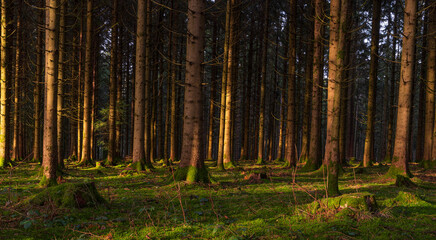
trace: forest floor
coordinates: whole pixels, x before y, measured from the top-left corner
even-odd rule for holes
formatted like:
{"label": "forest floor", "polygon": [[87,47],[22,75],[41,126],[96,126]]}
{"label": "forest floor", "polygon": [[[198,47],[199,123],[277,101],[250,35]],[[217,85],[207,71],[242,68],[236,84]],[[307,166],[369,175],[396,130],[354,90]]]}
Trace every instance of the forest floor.
{"label": "forest floor", "polygon": [[[238,169],[219,172],[213,166],[208,169],[216,182],[208,185],[200,184],[190,185],[183,183],[168,183],[172,171],[155,164],[156,170],[139,174],[129,171],[125,171],[126,165],[121,165],[99,169],[78,167],[68,163],[64,182],[94,182],[100,193],[108,202],[107,206],[77,209],[58,208],[51,204],[40,206],[31,206],[22,204],[28,196],[44,190],[37,187],[39,165],[32,163],[20,163],[16,167],[0,170],[0,239],[436,239],[436,170],[424,171],[416,165],[410,166],[415,177],[411,179],[419,185],[414,188],[399,188],[394,185],[395,180],[383,178],[383,174],[387,172],[389,166],[375,166],[367,169],[362,173],[352,168],[345,168],[345,174],[340,178],[339,187],[342,194],[368,192],[375,195],[379,207],[377,211],[372,213],[354,208],[348,215],[337,214],[343,209],[323,207],[311,209],[308,204],[325,197],[325,179],[321,176],[313,176],[281,168],[279,164],[270,163],[264,166],[255,166],[253,161],[238,162]],[[415,197],[401,200],[397,197],[401,192],[412,193]],[[266,170],[266,175],[250,174]],[[213,162],[206,162],[210,167]]]}

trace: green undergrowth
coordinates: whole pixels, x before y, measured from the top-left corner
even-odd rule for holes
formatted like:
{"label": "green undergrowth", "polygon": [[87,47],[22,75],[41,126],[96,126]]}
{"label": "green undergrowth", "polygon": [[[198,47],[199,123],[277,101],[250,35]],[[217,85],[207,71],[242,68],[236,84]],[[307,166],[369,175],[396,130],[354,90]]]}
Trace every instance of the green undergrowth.
{"label": "green undergrowth", "polygon": [[[294,169],[285,169],[276,163],[268,163],[257,167],[254,160],[237,161],[238,169],[217,171],[213,161],[206,161],[207,169],[201,176],[210,176],[216,181],[211,183],[191,184],[185,181],[167,181],[180,174],[186,177],[191,173],[189,169],[177,169],[177,164],[170,168],[156,163],[153,171],[138,171],[129,168],[127,163],[97,168],[84,168],[66,163],[66,174],[59,185],[49,189],[37,188],[39,178],[35,176],[40,167],[35,163],[20,163],[16,167],[0,170],[0,239],[413,239],[435,239],[436,199],[435,182],[431,182],[433,172],[423,172],[416,164],[410,168],[415,176],[412,180],[417,186],[413,188],[395,186],[395,179],[382,178],[390,166],[375,166],[367,168],[361,173],[352,168],[345,168],[344,173],[339,179],[339,189],[344,195],[334,198],[325,199],[325,179],[321,176],[312,176]],[[73,186],[85,185],[94,182],[95,189],[106,204],[101,207],[93,205],[79,208],[74,204],[62,203],[63,194],[58,194]],[[43,195],[50,195],[49,199],[35,204],[23,204]],[[367,208],[365,195],[376,200],[377,208]]]}

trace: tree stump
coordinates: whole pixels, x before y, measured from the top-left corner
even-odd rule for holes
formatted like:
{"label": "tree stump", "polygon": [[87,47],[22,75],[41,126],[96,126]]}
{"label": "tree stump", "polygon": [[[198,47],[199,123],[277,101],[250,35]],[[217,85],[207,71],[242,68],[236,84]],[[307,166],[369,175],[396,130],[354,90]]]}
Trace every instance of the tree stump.
{"label": "tree stump", "polygon": [[30,197],[26,202],[33,205],[38,205],[42,206],[50,202],[55,204],[55,206],[65,208],[74,208],[95,207],[100,205],[104,205],[108,202],[99,194],[95,186],[95,183],[91,182],[92,183],[69,183],[61,184],[56,186],[50,187],[37,194]]}

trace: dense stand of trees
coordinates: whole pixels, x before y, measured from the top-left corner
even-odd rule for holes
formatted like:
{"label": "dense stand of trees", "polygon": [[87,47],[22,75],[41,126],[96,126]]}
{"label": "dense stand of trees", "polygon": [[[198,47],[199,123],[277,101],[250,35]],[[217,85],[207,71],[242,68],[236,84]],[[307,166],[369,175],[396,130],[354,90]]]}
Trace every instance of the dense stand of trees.
{"label": "dense stand of trees", "polygon": [[192,182],[209,180],[205,160],[215,161],[219,170],[236,167],[238,160],[253,160],[254,165],[274,160],[284,161],[284,167],[294,168],[301,165],[303,171],[321,171],[327,178],[329,195],[339,194],[337,180],[343,166],[357,158],[365,168],[376,162],[391,163],[389,175],[410,175],[408,163],[419,162],[425,169],[436,166],[435,110],[436,2],[431,0],[379,1],[322,0],[258,1],[237,0],[217,1],[195,0],[80,1],[74,0],[1,0],[0,109],[0,168],[22,160],[33,160],[42,163],[43,185],[54,185],[66,158],[81,165],[94,165],[96,161],[111,165],[132,160],[131,168],[139,171],[150,170],[159,163],[168,166],[180,160],[174,179]]}

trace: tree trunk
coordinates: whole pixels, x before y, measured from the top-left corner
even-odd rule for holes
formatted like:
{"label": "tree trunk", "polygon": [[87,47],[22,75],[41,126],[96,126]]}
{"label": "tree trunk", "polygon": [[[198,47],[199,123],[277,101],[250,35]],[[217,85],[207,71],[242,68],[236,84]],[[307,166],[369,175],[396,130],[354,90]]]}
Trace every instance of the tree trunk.
{"label": "tree trunk", "polygon": [[202,137],[202,88],[201,84],[202,80],[202,67],[204,51],[204,33],[205,29],[204,12],[204,0],[188,0],[188,18],[187,29],[188,33],[187,41],[185,91],[184,110],[183,135],[180,167],[176,173],[175,180],[185,180],[189,183],[196,182],[209,182],[209,176],[207,170],[204,165],[204,151]]}
{"label": "tree trunk", "polygon": [[297,89],[296,88],[296,9],[297,7],[296,0],[290,0],[289,28],[288,58],[289,63],[288,66],[288,80],[287,84],[288,92],[286,127],[285,150],[285,160],[287,167],[295,167],[297,162],[297,134],[295,125],[297,121],[296,116],[296,112],[295,97]]}
{"label": "tree trunk", "polygon": [[[177,156],[177,141],[176,126],[177,126],[176,122],[177,110],[176,102],[177,94],[176,83],[177,75],[176,77],[177,71],[176,67],[177,57],[177,36],[173,33],[170,38],[171,48],[171,80],[171,104],[170,111],[171,109],[170,122],[170,162],[176,160]],[[176,11],[172,11],[172,31],[176,31],[178,27],[178,19]],[[175,9],[177,9],[177,1],[172,1],[173,7]]]}
{"label": "tree trunk", "polygon": [[[40,121],[41,115],[41,107],[40,109],[41,101],[41,94],[42,74],[42,70],[43,64],[42,66],[43,42],[43,35],[42,31],[39,27],[37,30],[36,63],[36,75],[34,91],[34,133],[33,156],[33,161],[41,162],[40,144],[41,129],[41,125]],[[43,25],[44,18],[44,14],[43,10],[39,10],[38,19],[39,24]],[[44,0],[40,0],[40,8],[43,9],[45,5],[44,4]]]}
{"label": "tree trunk", "polygon": [[85,57],[84,80],[84,89],[83,112],[83,134],[82,151],[82,155],[80,163],[82,165],[89,165],[92,163],[91,154],[91,126],[92,118],[91,120],[92,96],[92,59],[91,55],[92,41],[92,0],[87,0],[86,28],[86,34]]}
{"label": "tree trunk", "polygon": [[8,88],[10,83],[9,74],[7,71],[7,60],[8,42],[7,38],[8,34],[7,27],[7,7],[9,3],[7,0],[1,0],[1,45],[0,68],[0,86],[1,84],[0,91],[1,96],[0,99],[0,168],[4,167],[10,162],[9,155],[9,129],[8,125],[9,113],[9,107],[7,103],[8,99]]}
{"label": "tree trunk", "polygon": [[43,176],[39,184],[42,186],[48,186],[56,184],[57,162],[56,143],[57,145],[56,135],[57,95],[57,55],[56,57],[57,43],[56,29],[57,23],[56,10],[58,6],[58,0],[46,0],[46,13],[45,36],[45,95],[44,139],[43,144],[43,161],[42,166],[43,172]]}
{"label": "tree trunk", "polygon": [[231,26],[231,0],[227,0],[226,15],[225,38],[224,48],[223,69],[221,87],[220,121],[219,134],[218,150],[217,167],[220,170],[224,170],[224,166],[223,162],[224,156],[225,122],[226,118],[225,117],[226,111],[227,105],[226,107],[227,85],[227,79],[229,75],[228,72],[232,72],[228,68],[228,61],[229,49]]}
{"label": "tree trunk", "polygon": [[387,175],[393,176],[400,175],[410,175],[407,162],[410,150],[408,146],[411,128],[410,130],[412,96],[413,80],[413,68],[415,57],[415,37],[416,29],[417,7],[417,0],[406,0],[405,3],[404,24],[401,63],[400,78],[398,104],[397,122],[393,157],[391,166]]}
{"label": "tree trunk", "polygon": [[435,99],[434,101],[435,93],[436,65],[436,7],[433,3],[433,7],[429,8],[428,13],[429,18],[428,25],[427,48],[426,84],[425,113],[424,138],[424,143],[423,166],[426,168],[432,168],[436,167],[436,136],[435,138],[436,128],[434,123],[435,115]]}
{"label": "tree trunk", "polygon": [[327,108],[327,127],[325,151],[324,162],[327,172],[327,191],[329,196],[339,195],[338,183],[339,167],[339,136],[341,93],[341,87],[343,68],[343,62],[344,56],[340,53],[344,51],[345,29],[341,29],[346,20],[348,0],[332,0],[330,4],[330,28],[329,51],[329,62]]}
{"label": "tree trunk", "polygon": [[64,81],[64,66],[65,32],[65,9],[66,1],[61,0],[60,6],[59,29],[59,56],[58,73],[57,106],[57,152],[58,168],[64,168],[64,163],[63,159],[64,151],[63,152],[64,146],[62,142],[63,138],[63,121],[62,123],[63,117],[63,103],[64,93],[63,89]]}
{"label": "tree trunk", "polygon": [[264,164],[264,135],[265,113],[265,84],[267,76],[266,77],[267,71],[267,58],[268,52],[267,54],[268,46],[268,26],[269,4],[269,0],[265,0],[264,7],[263,35],[262,54],[262,65],[261,76],[260,91],[259,114],[258,145],[258,155],[257,164]]}
{"label": "tree trunk", "polygon": [[151,104],[152,100],[152,96],[151,65],[151,19],[152,12],[151,5],[151,0],[146,0],[146,21],[145,52],[145,71],[144,75],[145,87],[145,109],[144,132],[144,147],[145,157],[144,162],[147,169],[153,168],[151,163],[152,143],[152,120],[151,122],[152,115],[152,111]]}
{"label": "tree trunk", "polygon": [[108,151],[107,163],[112,166],[115,162],[117,157],[116,154],[115,138],[116,110],[116,98],[117,76],[117,67],[118,65],[117,60],[118,36],[118,0],[113,0],[112,20],[111,39],[111,51],[110,74],[109,99],[109,111],[108,124],[109,128]]}
{"label": "tree trunk", "polygon": [[[214,102],[216,90],[217,76],[217,70],[216,66],[212,65],[211,68],[211,82],[210,89],[209,118],[208,141],[207,155],[206,159],[208,160],[212,160],[213,158],[213,137],[214,117],[215,111]],[[218,44],[217,46],[218,25],[216,20],[215,20],[213,25],[212,46],[212,58],[216,58],[217,56],[217,52]]]}
{"label": "tree trunk", "polygon": [[313,57],[313,67],[312,100],[311,118],[310,133],[308,159],[304,167],[304,170],[309,171],[313,171],[317,169],[321,166],[321,157],[320,159],[321,143],[321,128],[320,124],[321,116],[321,97],[322,93],[323,71],[323,46],[322,42],[323,30],[323,16],[324,0],[315,0],[314,38]]}
{"label": "tree trunk", "polygon": [[135,83],[134,106],[134,117],[133,140],[133,166],[138,172],[145,169],[144,135],[145,103],[144,99],[145,87],[145,52],[146,23],[145,19],[146,17],[146,0],[138,0],[136,43],[136,52],[135,75]]}
{"label": "tree trunk", "polygon": [[367,122],[365,144],[364,151],[363,166],[367,167],[371,166],[374,156],[374,136],[375,122],[376,100],[376,93],[378,62],[379,33],[380,27],[380,23],[381,1],[377,0],[373,0],[372,32],[371,35],[371,59],[370,64],[369,83],[368,94],[367,117]]}

